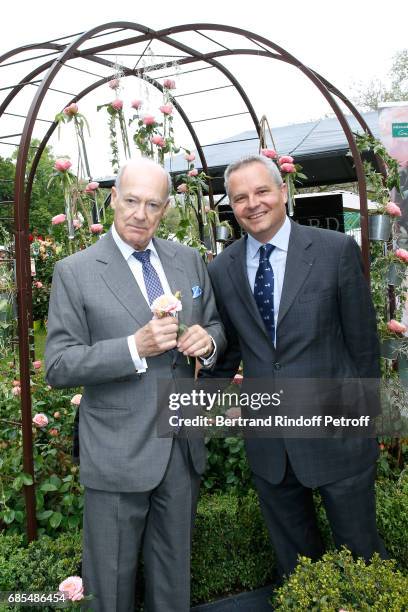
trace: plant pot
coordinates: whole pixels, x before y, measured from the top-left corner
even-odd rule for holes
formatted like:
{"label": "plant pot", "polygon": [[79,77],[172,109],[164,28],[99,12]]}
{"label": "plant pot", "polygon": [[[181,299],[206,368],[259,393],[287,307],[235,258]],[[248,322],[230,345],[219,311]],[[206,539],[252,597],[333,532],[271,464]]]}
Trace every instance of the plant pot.
{"label": "plant pot", "polygon": [[368,219],[369,233],[369,239],[375,241],[382,241],[387,242],[390,238],[392,225],[392,221],[390,215],[369,215]]}
{"label": "plant pot", "polygon": [[229,240],[230,234],[229,228],[225,226],[217,226],[216,229],[216,241],[219,242],[225,242]]}
{"label": "plant pot", "polygon": [[401,383],[404,388],[408,390],[408,358],[404,355],[400,355],[398,358],[398,372],[400,380]]}
{"label": "plant pot", "polygon": [[404,272],[407,266],[401,263],[394,262],[389,265],[387,277],[388,284],[396,286],[400,286],[405,276]]}
{"label": "plant pot", "polygon": [[381,356],[388,359],[396,359],[400,341],[399,337],[394,339],[387,339],[382,341],[380,349],[381,349]]}

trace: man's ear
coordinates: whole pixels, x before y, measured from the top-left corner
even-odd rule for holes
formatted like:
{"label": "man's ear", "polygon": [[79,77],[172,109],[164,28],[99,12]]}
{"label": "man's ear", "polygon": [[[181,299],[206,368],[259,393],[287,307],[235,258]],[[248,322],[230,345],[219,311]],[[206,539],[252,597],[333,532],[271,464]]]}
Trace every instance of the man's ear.
{"label": "man's ear", "polygon": [[113,186],[111,189],[111,200],[110,205],[113,210],[117,209],[116,208],[116,202],[118,198],[118,192],[116,188],[116,187]]}
{"label": "man's ear", "polygon": [[286,204],[288,200],[288,195],[287,186],[286,182],[283,182],[281,186],[281,190],[284,198],[284,203]]}

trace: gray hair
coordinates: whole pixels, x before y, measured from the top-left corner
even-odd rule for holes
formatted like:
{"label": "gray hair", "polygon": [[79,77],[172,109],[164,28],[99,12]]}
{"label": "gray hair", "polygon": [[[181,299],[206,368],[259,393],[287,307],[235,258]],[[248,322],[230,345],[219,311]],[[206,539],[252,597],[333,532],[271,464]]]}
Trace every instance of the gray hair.
{"label": "gray hair", "polygon": [[172,189],[172,180],[170,175],[168,171],[160,165],[153,160],[147,157],[141,157],[127,160],[120,168],[117,175],[115,179],[115,188],[120,192],[121,181],[124,173],[128,166],[133,164],[138,165],[145,165],[153,167],[161,168],[161,169],[166,177],[167,183],[167,195],[166,199],[170,196]]}
{"label": "gray hair", "polygon": [[224,175],[224,184],[226,193],[229,195],[229,180],[232,173],[248,165],[255,163],[261,163],[266,167],[273,180],[278,187],[282,185],[283,180],[279,170],[275,163],[270,159],[261,155],[252,155],[243,157],[236,161],[231,163],[226,169]]}

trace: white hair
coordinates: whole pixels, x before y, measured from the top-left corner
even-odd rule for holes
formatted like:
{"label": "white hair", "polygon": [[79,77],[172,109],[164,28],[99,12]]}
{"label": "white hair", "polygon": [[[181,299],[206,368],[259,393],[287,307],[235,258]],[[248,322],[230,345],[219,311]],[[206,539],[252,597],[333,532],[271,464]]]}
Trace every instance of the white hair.
{"label": "white hair", "polygon": [[262,155],[252,155],[250,156],[243,157],[236,161],[231,163],[226,169],[224,175],[224,184],[226,193],[229,194],[229,180],[232,173],[244,167],[253,163],[261,163],[266,167],[273,180],[278,187],[282,185],[283,181],[282,177],[278,168],[274,162]]}
{"label": "white hair", "polygon": [[172,189],[172,180],[170,174],[160,165],[153,160],[147,157],[143,157],[139,158],[135,158],[127,160],[120,168],[116,177],[115,182],[115,188],[120,192],[121,181],[124,173],[127,168],[132,165],[141,167],[146,166],[155,167],[161,169],[167,181],[167,194],[166,199],[169,197]]}

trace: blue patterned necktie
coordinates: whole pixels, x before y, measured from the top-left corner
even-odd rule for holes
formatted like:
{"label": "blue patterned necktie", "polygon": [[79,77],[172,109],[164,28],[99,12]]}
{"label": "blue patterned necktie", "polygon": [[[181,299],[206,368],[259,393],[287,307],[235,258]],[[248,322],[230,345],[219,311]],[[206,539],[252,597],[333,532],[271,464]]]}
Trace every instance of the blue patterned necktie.
{"label": "blue patterned necktie", "polygon": [[266,328],[270,336],[273,343],[275,342],[274,298],[274,274],[269,259],[271,254],[275,247],[271,244],[261,245],[259,252],[259,264],[255,279],[254,292],[254,297]]}
{"label": "blue patterned necktie", "polygon": [[157,297],[164,295],[164,291],[159,276],[150,261],[150,249],[146,249],[145,251],[134,251],[133,256],[142,263],[142,268],[144,280],[150,306]]}

